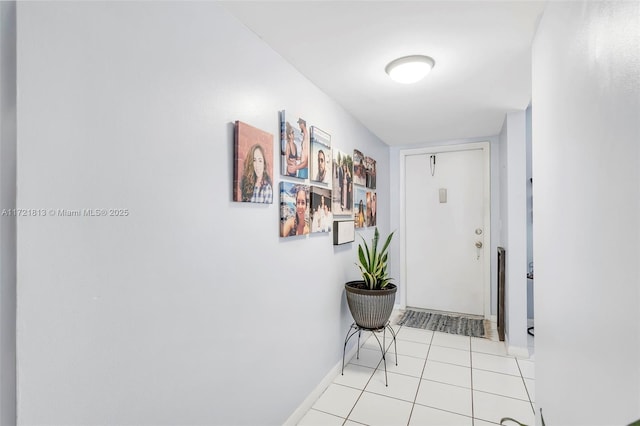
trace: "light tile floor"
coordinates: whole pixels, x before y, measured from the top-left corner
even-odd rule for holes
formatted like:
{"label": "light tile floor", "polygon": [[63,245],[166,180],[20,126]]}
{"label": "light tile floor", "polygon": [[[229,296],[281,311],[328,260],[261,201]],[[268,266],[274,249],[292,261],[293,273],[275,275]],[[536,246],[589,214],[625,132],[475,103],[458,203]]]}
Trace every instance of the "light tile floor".
{"label": "light tile floor", "polygon": [[[529,425],[534,425],[534,388],[535,384],[533,356],[526,360],[507,355],[504,343],[496,340],[469,337],[398,326],[393,326],[397,333],[397,367],[393,343],[387,331],[387,366],[388,386],[385,386],[384,366],[381,362],[381,352],[374,336],[363,331],[359,358],[354,357],[345,367],[344,374],[337,377],[297,425],[301,426],[320,425],[324,426],[339,425],[353,426],[362,425],[377,426],[414,425],[487,426],[499,424],[502,418],[509,417]],[[529,336],[530,353],[533,353],[533,338]]]}

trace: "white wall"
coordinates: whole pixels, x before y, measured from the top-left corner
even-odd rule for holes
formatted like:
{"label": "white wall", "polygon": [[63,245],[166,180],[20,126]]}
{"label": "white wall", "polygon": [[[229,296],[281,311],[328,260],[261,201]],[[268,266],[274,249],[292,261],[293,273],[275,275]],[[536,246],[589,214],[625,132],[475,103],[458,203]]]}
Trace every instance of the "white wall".
{"label": "white wall", "polygon": [[16,43],[16,2],[0,2],[0,210],[6,211],[0,218],[0,425],[14,425],[16,421],[16,275],[16,218],[9,213],[16,205]]}
{"label": "white wall", "polygon": [[500,245],[505,248],[505,338],[510,354],[521,356],[528,356],[527,341],[527,249],[526,200],[527,188],[526,165],[526,115],[525,110],[507,113],[499,138],[500,148],[500,186],[502,196],[500,202],[500,216],[502,220],[502,226],[500,232]]}
{"label": "white wall", "polygon": [[279,207],[231,203],[233,121],[241,120],[278,135],[278,109],[302,111],[310,122],[331,133],[334,146],[346,152],[358,148],[378,161],[379,226],[384,233],[389,231],[388,148],[214,2],[41,2],[18,3],[18,205],[23,208],[51,209],[128,208],[129,217],[25,217],[18,220],[18,414],[20,424],[141,424],[281,425],[342,356],[342,342],[351,320],[343,295],[343,282],[357,278],[355,243],[334,248],[329,235],[282,240],[278,237]]}
{"label": "white wall", "polygon": [[[532,169],[532,107],[530,104],[526,110],[526,201],[526,209],[527,247],[527,272],[531,272],[533,265],[533,218]],[[527,279],[527,319],[534,319],[534,302],[533,289],[534,281],[531,279]]]}
{"label": "white wall", "polygon": [[[508,172],[508,165],[507,161],[508,155],[508,133],[506,130],[508,123],[506,116],[502,128],[498,136],[498,149],[499,155],[498,168],[500,177],[499,181],[500,194],[498,216],[500,219],[498,233],[499,231],[499,239],[496,240],[496,246],[505,248],[505,296],[504,307],[505,309],[504,318],[505,340],[506,338],[506,331],[509,327],[508,304],[508,287],[507,289],[508,276],[506,270],[508,268],[510,252],[507,251],[509,218],[508,213],[508,188],[507,184]],[[497,282],[496,284],[496,292],[494,292],[496,301],[497,301]]]}
{"label": "white wall", "polygon": [[[491,203],[491,244],[490,248],[491,258],[490,262],[491,266],[491,314],[497,313],[497,250],[500,225],[499,208],[500,196],[498,163],[499,159],[498,148],[498,138],[494,136],[424,143],[407,146],[391,146],[390,151],[390,180],[391,185],[390,198],[391,211],[390,216],[390,227],[394,230],[399,230],[401,225],[401,215],[405,213],[401,211],[401,184],[400,180],[401,172],[401,151],[408,149],[417,149],[429,147],[447,146],[489,141],[490,149],[491,174],[490,179]],[[393,259],[400,259],[400,238],[396,238],[390,250]],[[398,262],[392,263],[389,268],[392,276],[400,277],[401,266]],[[396,302],[400,300],[407,300],[403,294],[405,290],[405,283],[401,282],[398,291]]]}
{"label": "white wall", "polygon": [[536,364],[536,407],[542,409],[546,425],[622,425],[640,419],[640,269],[640,101],[640,2],[588,2],[550,2],[541,20],[533,45],[533,130],[534,228]]}

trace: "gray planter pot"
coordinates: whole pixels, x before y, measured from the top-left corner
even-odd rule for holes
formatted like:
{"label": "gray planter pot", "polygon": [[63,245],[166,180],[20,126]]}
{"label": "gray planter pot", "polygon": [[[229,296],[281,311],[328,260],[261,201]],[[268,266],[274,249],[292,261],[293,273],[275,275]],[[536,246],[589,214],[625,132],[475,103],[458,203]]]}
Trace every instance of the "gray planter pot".
{"label": "gray planter pot", "polygon": [[345,284],[345,288],[348,305],[355,322],[359,327],[367,329],[381,329],[385,326],[392,312],[395,300],[395,296],[397,289],[396,285],[390,283],[384,290],[378,290],[358,289],[356,286],[364,281],[350,281]]}

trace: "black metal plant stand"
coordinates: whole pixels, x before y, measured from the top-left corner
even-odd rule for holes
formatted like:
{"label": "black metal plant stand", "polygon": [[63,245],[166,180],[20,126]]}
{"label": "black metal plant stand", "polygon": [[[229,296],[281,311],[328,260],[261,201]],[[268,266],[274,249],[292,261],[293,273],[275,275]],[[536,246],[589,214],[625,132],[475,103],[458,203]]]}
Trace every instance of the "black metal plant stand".
{"label": "black metal plant stand", "polygon": [[[343,350],[343,354],[342,375],[344,375],[345,356],[346,348],[348,342],[356,333],[358,336],[357,352],[356,357],[359,360],[360,339],[362,331],[371,331],[378,343],[382,353],[382,359],[385,371],[385,386],[388,386],[386,363],[386,330],[388,329],[392,335],[394,344],[395,354],[395,364],[398,365],[397,360],[397,353],[396,334],[388,320],[387,323],[382,327],[377,329],[365,328],[358,325],[354,322],[350,327],[345,338]],[[383,332],[382,344],[376,334],[379,330]]]}

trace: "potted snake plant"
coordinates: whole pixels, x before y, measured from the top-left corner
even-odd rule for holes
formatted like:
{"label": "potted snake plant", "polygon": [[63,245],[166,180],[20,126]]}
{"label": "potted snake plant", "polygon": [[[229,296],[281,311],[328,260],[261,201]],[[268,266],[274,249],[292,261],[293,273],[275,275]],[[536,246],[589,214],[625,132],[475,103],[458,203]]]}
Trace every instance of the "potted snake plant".
{"label": "potted snake plant", "polygon": [[387,268],[389,255],[388,251],[394,232],[390,232],[381,248],[379,248],[380,234],[376,226],[372,241],[368,244],[361,235],[362,241],[358,248],[358,261],[357,265],[362,275],[362,280],[346,282],[345,288],[349,309],[357,325],[365,329],[377,330],[385,327],[388,321],[393,309],[397,287],[389,276]]}

